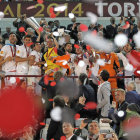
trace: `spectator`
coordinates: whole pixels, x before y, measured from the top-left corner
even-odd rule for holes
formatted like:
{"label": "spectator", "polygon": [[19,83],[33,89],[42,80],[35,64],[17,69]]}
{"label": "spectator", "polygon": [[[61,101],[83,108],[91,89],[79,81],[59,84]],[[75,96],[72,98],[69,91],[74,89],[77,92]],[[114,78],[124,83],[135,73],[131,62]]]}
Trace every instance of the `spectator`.
{"label": "spectator", "polygon": [[75,17],[71,19],[72,24],[70,24],[67,26],[67,30],[71,31],[73,24],[76,23],[76,17]]}
{"label": "spectator", "polygon": [[111,87],[109,81],[108,83],[109,75],[108,71],[104,70],[102,71],[101,72],[99,78],[101,83],[98,89],[97,96],[97,103],[98,101],[97,109],[97,113],[99,113],[100,117],[99,115],[100,119],[102,117],[106,117],[108,116],[108,112],[110,108],[110,97],[111,93],[110,90],[111,92]]}
{"label": "spectator", "polygon": [[8,39],[9,39],[9,36],[11,32],[11,27],[6,27],[6,33],[3,34],[2,37],[4,40],[4,44],[10,43]]}
{"label": "spectator", "polygon": [[115,102],[112,103],[112,107],[109,111],[109,115],[108,115],[111,120],[113,120],[112,124],[111,124],[115,130],[116,134],[119,135],[120,128],[120,124],[121,120],[118,118],[117,113],[117,112],[121,110],[122,111],[126,111],[128,104],[125,100],[125,91],[122,89],[117,89],[115,93],[116,97],[116,100],[118,104],[118,107],[117,107]]}
{"label": "spectator", "polygon": [[115,19],[116,18],[112,17],[111,16],[110,21],[111,24],[106,26],[105,35],[106,38],[111,40],[114,39],[115,35],[116,37],[117,31],[117,25],[115,23]]}
{"label": "spectator", "polygon": [[70,122],[63,122],[62,126],[63,130],[63,132],[65,135],[67,140],[77,140],[78,136],[77,136],[73,133],[74,129],[74,125]]}
{"label": "spectator", "polygon": [[[51,119],[51,122],[50,122],[47,134],[47,140],[49,140],[53,138],[57,140],[59,140],[61,136],[64,136],[63,132],[65,131],[62,131],[62,122],[58,121],[58,122],[54,120]],[[64,108],[65,104],[63,97],[59,96],[55,96],[54,99],[53,103],[53,107],[57,107]]]}
{"label": "spectator", "polygon": [[135,81],[130,81],[132,82],[129,82],[126,88],[127,88],[126,96],[125,99],[126,97],[126,102],[130,103],[134,103],[140,106],[140,96],[137,92],[136,90],[136,86],[134,82]]}
{"label": "spectator", "polygon": [[21,15],[19,23],[18,21],[19,17],[13,22],[13,26],[17,28],[16,34],[20,37],[20,39],[24,38],[22,37],[25,36],[25,32],[20,32],[19,29],[20,27],[24,27],[25,31],[26,31],[29,26],[28,25],[25,21],[26,17],[26,14],[22,14],[24,15]]}
{"label": "spectator", "polygon": [[[140,119],[140,113],[139,115],[140,111],[139,109],[136,105],[132,104],[129,104],[131,105],[128,105],[126,112],[125,119],[124,117],[123,121],[120,122],[120,128],[118,138],[119,136],[119,140],[125,140],[126,138],[124,134],[126,133],[126,131],[124,123],[127,125],[131,126],[128,124],[131,123],[132,119],[134,122],[134,119],[137,119],[135,120]],[[135,126],[130,125],[133,127]],[[128,128],[131,129],[133,128]]]}
{"label": "spectator", "polygon": [[81,134],[83,127],[84,129],[87,125],[88,124],[88,134],[85,138],[84,136],[83,139],[88,140],[93,140],[91,139],[96,140],[98,140],[100,134],[100,130],[98,122],[93,120],[93,121],[89,123],[89,124],[84,122],[85,121],[87,120],[85,119],[86,120],[82,120],[80,126],[78,130],[76,130],[75,135],[79,136]]}
{"label": "spectator", "polygon": [[92,102],[96,103],[97,101],[96,96],[94,90],[89,84],[88,78],[86,74],[82,73],[81,73],[79,77],[79,97],[78,101],[79,100],[78,102],[75,106],[75,111],[79,113],[81,118],[90,118],[95,119],[97,115],[96,112],[96,110],[94,109],[85,109],[85,107],[86,103],[91,102]]}
{"label": "spectator", "polygon": [[51,29],[52,32],[54,27],[54,22],[53,21],[49,21],[48,24],[48,25]]}
{"label": "spectator", "polygon": [[54,24],[56,28],[55,27],[54,31],[58,31],[58,29],[63,28],[65,31],[66,27],[65,26],[61,26],[59,20],[55,20],[54,23]]}

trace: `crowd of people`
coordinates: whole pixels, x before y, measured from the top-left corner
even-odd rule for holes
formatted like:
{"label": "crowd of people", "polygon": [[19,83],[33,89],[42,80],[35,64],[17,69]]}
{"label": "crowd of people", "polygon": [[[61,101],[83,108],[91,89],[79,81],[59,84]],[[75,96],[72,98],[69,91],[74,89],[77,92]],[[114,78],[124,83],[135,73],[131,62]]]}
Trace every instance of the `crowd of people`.
{"label": "crowd of people", "polygon": [[[81,138],[85,140],[102,140],[106,139],[113,140],[139,139],[139,133],[131,133],[134,127],[139,127],[140,115],[140,82],[139,78],[135,78],[134,75],[138,69],[135,64],[130,62],[136,60],[131,57],[131,61],[129,55],[140,56],[139,48],[134,41],[133,36],[138,32],[139,28],[135,22],[135,17],[121,17],[119,24],[115,23],[115,17],[110,17],[110,24],[105,27],[97,23],[95,24],[90,24],[87,32],[91,32],[96,36],[102,39],[104,38],[113,41],[117,34],[126,34],[129,42],[122,47],[116,47],[115,51],[109,52],[109,53],[90,45],[86,42],[85,42],[83,37],[85,33],[82,29],[82,23],[76,22],[76,17],[71,19],[71,24],[66,26],[62,26],[59,20],[51,21],[46,21],[44,17],[40,21],[40,28],[34,29],[25,22],[26,16],[25,14],[13,21],[13,26],[17,28],[16,33],[12,32],[10,28],[6,28],[6,33],[0,35],[0,55],[1,77],[1,89],[12,88],[23,88],[31,91],[38,96],[41,96],[45,105],[45,116],[44,121],[49,118],[51,119],[47,132],[46,140],[58,140],[62,139],[71,140],[80,140]],[[40,135],[41,128],[33,134],[24,135],[23,139],[28,140],[32,139],[37,140],[41,139]],[[58,120],[50,113],[57,107],[62,110],[62,118]],[[109,124],[113,131],[101,131],[100,122]],[[81,119],[81,123],[78,129],[75,131],[75,121],[77,114]],[[88,132],[87,136],[82,136],[82,130],[86,128]],[[19,79],[14,77],[4,77],[10,75],[19,75]],[[137,119],[135,126],[130,123]],[[121,76],[133,76],[125,79]],[[127,66],[133,66],[133,70]],[[29,75],[33,75],[33,77],[25,77]],[[129,25],[128,27],[124,27],[124,24]],[[140,76],[138,72],[136,76]],[[56,116],[60,113],[57,113]]]}

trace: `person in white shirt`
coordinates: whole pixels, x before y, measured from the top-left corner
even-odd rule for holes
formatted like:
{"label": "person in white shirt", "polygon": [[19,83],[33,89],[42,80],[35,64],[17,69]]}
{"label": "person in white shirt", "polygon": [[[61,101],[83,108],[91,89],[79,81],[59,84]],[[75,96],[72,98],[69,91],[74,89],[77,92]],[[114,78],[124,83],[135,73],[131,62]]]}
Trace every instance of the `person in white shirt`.
{"label": "person in white shirt", "polygon": [[[33,60],[35,61],[29,61],[29,68],[28,75],[41,75],[41,69],[40,65],[43,64],[45,64],[45,60],[44,62],[41,62],[42,54],[40,53],[41,49],[41,44],[38,42],[36,42],[34,46],[33,50],[30,54],[30,56],[34,57]],[[30,77],[32,78],[28,78],[28,86],[32,86],[35,91],[35,93],[39,94],[40,96],[41,92],[41,87],[38,83],[40,79],[40,77]]]}
{"label": "person in white shirt", "polygon": [[[7,45],[3,46],[0,52],[0,64],[2,67],[2,71],[6,72],[5,73],[5,75],[15,75],[16,73],[16,64],[15,60],[16,50],[18,46],[16,46],[17,38],[15,33],[11,32],[9,36],[9,40],[10,44],[5,44]],[[10,77],[6,78],[5,79],[5,85],[6,87],[11,85],[12,83],[10,81]]]}
{"label": "person in white shirt", "polygon": [[26,35],[24,38],[24,44],[22,46],[18,46],[16,52],[16,56],[15,60],[17,64],[17,68],[16,69],[17,75],[27,75],[28,73],[29,65],[29,61],[33,60],[33,58],[34,57],[30,56],[30,54],[32,50],[30,47],[32,42],[31,37],[30,35]]}

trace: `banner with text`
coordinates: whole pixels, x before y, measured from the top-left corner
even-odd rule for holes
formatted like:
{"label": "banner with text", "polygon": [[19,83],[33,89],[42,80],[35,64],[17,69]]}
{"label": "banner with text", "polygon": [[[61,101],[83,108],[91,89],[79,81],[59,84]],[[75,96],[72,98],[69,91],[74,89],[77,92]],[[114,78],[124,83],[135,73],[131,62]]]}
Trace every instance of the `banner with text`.
{"label": "banner with text", "polygon": [[[132,0],[134,1],[126,0],[116,0],[118,1],[112,0],[105,0],[102,2],[96,2],[92,3],[82,2],[44,2],[43,4],[39,4],[36,2],[0,2],[0,11],[4,12],[5,16],[5,18],[13,18],[20,17],[21,14],[26,14],[28,18],[29,17],[31,16],[38,17],[49,17],[50,15],[50,9],[51,7],[55,7],[63,4],[67,6],[67,9],[63,12],[55,12],[57,18],[58,17],[68,17],[68,15],[70,12],[74,13],[76,17],[86,17],[86,12],[89,11],[94,13],[101,17],[105,17],[116,16],[114,17],[121,16],[134,16],[138,13],[140,13],[140,1],[138,0]],[[31,5],[33,9],[27,10]]]}

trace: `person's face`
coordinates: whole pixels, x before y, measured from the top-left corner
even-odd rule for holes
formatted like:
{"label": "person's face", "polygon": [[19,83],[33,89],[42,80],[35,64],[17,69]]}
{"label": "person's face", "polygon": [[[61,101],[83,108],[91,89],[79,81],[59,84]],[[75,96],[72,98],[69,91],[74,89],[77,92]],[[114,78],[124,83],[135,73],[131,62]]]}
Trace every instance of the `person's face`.
{"label": "person's face", "polygon": [[75,17],[70,20],[74,23],[76,22],[76,18]]}
{"label": "person's face", "polygon": [[47,41],[47,45],[49,48],[53,47],[53,39],[48,39]]}
{"label": "person's face", "polygon": [[24,40],[24,45],[27,46],[28,46],[28,43],[29,45],[32,41],[31,38],[26,37]]}
{"label": "person's face", "polygon": [[51,29],[50,28],[46,28],[46,32],[51,32]]}
{"label": "person's face", "polygon": [[70,123],[64,122],[62,126],[63,128],[63,132],[66,136],[67,135],[73,134],[74,129]]}
{"label": "person's face", "polygon": [[82,48],[80,47],[78,48],[76,48],[76,54],[81,54],[82,52]]}
{"label": "person's face", "polygon": [[67,44],[65,50],[70,53],[71,53],[72,49],[72,45],[71,44]]}
{"label": "person's face", "polygon": [[35,46],[35,50],[38,52],[40,52],[41,48],[41,44],[40,43],[36,43]]}
{"label": "person's face", "polygon": [[98,134],[99,132],[99,128],[97,123],[95,122],[93,122],[89,124],[89,126],[88,130],[90,134]]}
{"label": "person's face", "polygon": [[6,32],[9,33],[11,32],[11,28],[6,28]]}
{"label": "person's face", "polygon": [[70,42],[70,36],[69,35],[65,35],[65,41],[66,43]]}
{"label": "person's face", "polygon": [[78,40],[82,40],[82,33],[80,32],[78,32]]}
{"label": "person's face", "polygon": [[115,92],[115,97],[117,102],[120,103],[123,101],[124,101],[124,97],[123,93],[119,92],[121,91],[116,91],[118,92]]}
{"label": "person's face", "polygon": [[124,46],[123,50],[127,53],[129,53],[131,51],[132,47],[128,44]]}
{"label": "person's face", "polygon": [[59,26],[59,21],[54,21],[54,24],[56,27]]}
{"label": "person's face", "polygon": [[10,34],[9,39],[9,40],[11,44],[15,44],[17,42],[17,38],[15,34]]}
{"label": "person's face", "polygon": [[25,80],[23,83],[22,81],[21,87],[22,89],[26,89],[27,85]]}

